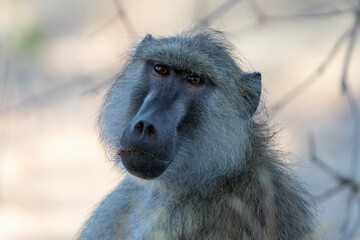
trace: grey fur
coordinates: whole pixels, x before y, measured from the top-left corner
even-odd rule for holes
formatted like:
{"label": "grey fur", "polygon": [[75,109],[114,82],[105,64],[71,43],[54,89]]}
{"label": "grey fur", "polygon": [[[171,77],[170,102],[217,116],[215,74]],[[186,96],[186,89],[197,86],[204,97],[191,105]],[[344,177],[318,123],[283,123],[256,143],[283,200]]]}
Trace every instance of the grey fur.
{"label": "grey fur", "polygon": [[102,239],[233,239],[278,239],[285,240],[310,239],[313,225],[313,216],[307,193],[295,177],[281,162],[278,151],[274,150],[272,142],[272,134],[267,125],[254,120],[252,110],[254,103],[248,102],[248,96],[253,95],[259,97],[261,85],[252,83],[251,75],[259,80],[259,74],[250,74],[243,72],[236,62],[233,47],[227,42],[222,33],[210,30],[186,32],[174,37],[164,38],[155,38],[148,34],[137,46],[124,70],[108,93],[99,119],[102,139],[111,158],[121,166],[121,160],[117,154],[121,135],[125,127],[138,110],[132,101],[143,101],[143,96],[136,94],[147,89],[142,76],[145,62],[149,60],[158,61],[170,66],[191,71],[208,76],[215,85],[214,91],[200,99],[195,114],[199,124],[185,135],[180,136],[178,154],[165,172],[159,177],[152,180],[144,180],[125,173],[124,178],[115,190],[102,201],[85,225],[78,238],[79,240]]}

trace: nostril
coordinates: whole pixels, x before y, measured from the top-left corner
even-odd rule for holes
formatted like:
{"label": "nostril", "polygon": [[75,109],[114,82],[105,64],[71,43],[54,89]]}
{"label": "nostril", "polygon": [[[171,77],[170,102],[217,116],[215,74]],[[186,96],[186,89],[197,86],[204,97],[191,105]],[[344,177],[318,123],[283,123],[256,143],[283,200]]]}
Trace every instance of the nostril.
{"label": "nostril", "polygon": [[151,124],[146,121],[142,120],[138,122],[137,122],[134,127],[134,131],[139,132],[137,133],[144,134],[150,136],[155,134],[156,132],[156,128]]}
{"label": "nostril", "polygon": [[146,133],[149,135],[152,135],[156,133],[156,130],[154,126],[152,125],[148,125],[146,129]]}
{"label": "nostril", "polygon": [[136,129],[137,131],[142,133],[144,128],[144,123],[141,121],[139,121],[134,127],[135,131]]}

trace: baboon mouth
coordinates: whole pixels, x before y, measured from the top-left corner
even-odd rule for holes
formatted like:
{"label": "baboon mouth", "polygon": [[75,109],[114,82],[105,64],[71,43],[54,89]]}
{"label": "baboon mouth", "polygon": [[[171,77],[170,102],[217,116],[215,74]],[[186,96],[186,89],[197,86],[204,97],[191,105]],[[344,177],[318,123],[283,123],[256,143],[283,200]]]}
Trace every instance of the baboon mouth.
{"label": "baboon mouth", "polygon": [[128,172],[138,177],[145,179],[152,179],[157,177],[161,175],[167,168],[171,161],[167,160],[163,157],[157,154],[151,153],[139,148],[132,146],[128,148],[120,148],[118,152],[121,158],[122,163]]}
{"label": "baboon mouth", "polygon": [[135,154],[140,156],[143,155],[145,156],[154,158],[155,157],[154,154],[150,153],[139,148],[138,148],[131,146],[128,148],[120,148],[118,153],[121,155],[122,153],[126,152]]}

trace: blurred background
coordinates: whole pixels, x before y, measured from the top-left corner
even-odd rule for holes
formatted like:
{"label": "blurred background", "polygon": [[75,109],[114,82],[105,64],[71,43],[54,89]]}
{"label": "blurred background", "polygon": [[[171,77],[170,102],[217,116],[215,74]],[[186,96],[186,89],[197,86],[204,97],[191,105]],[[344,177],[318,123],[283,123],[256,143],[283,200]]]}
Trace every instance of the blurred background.
{"label": "blurred background", "polygon": [[121,175],[106,158],[98,140],[97,117],[105,93],[121,67],[124,56],[129,48],[149,33],[156,37],[179,33],[194,26],[201,27],[209,26],[226,32],[229,39],[240,51],[247,69],[262,72],[264,89],[263,99],[273,120],[281,130],[278,135],[279,147],[289,153],[288,162],[303,179],[318,205],[318,222],[316,233],[317,239],[360,239],[359,160],[360,51],[359,36],[360,0],[172,0],[95,1],[77,0],[0,0],[0,239],[13,240],[72,239],[94,207],[121,180]]}

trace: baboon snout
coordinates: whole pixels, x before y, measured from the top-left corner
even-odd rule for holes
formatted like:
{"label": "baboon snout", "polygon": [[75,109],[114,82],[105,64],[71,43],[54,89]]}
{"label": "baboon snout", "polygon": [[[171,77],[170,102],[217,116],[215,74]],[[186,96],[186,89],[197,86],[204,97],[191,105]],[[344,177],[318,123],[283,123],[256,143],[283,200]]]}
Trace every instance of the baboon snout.
{"label": "baboon snout", "polygon": [[121,157],[122,163],[129,173],[138,177],[145,179],[152,179],[161,175],[167,168],[173,158],[176,134],[176,125],[174,122],[168,121],[167,111],[154,111],[150,108],[148,109],[142,109],[127,126],[122,135],[120,143],[121,147],[118,153]]}

